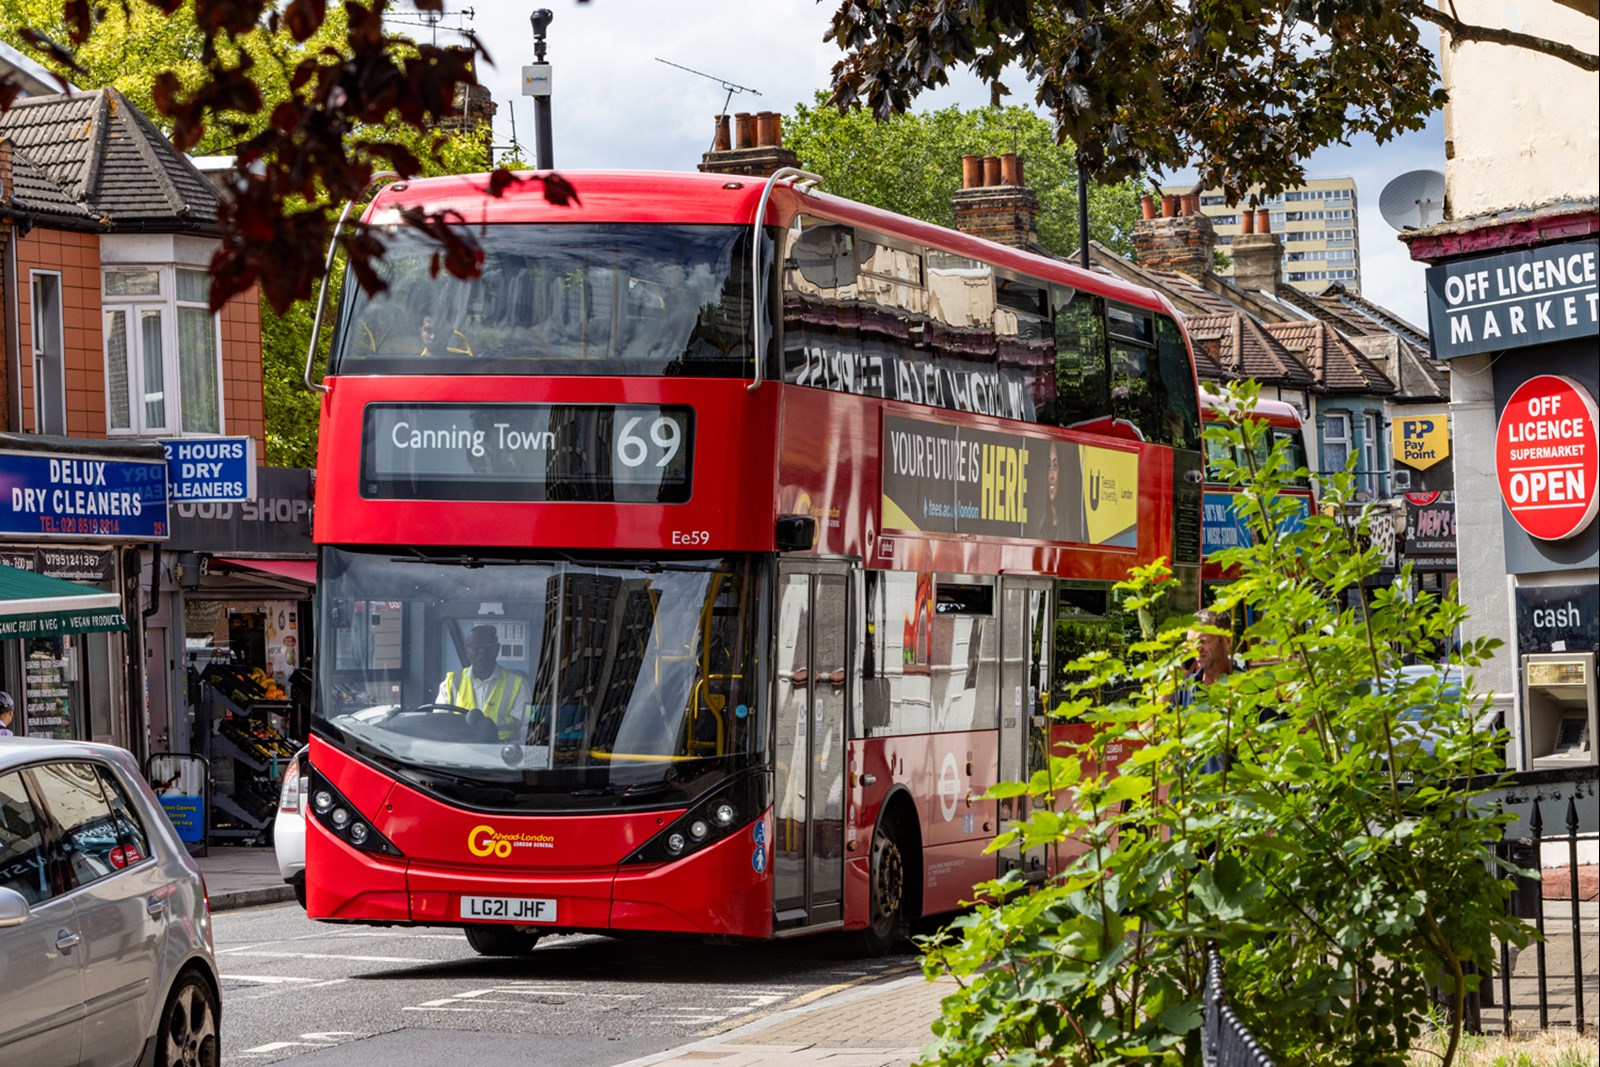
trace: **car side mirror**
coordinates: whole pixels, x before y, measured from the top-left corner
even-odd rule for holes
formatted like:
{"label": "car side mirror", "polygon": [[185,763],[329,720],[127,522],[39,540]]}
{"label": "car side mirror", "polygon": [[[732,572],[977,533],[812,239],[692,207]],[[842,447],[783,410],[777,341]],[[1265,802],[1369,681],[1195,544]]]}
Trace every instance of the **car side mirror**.
{"label": "car side mirror", "polygon": [[0,929],[19,925],[29,919],[30,909],[27,900],[20,893],[8,888],[0,887]]}

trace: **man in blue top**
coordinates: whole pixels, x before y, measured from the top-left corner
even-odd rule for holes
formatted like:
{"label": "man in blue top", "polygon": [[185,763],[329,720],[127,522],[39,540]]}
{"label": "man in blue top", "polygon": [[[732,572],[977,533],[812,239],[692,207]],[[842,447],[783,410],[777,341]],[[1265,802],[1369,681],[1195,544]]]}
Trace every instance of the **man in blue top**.
{"label": "man in blue top", "polygon": [[435,703],[479,712],[495,723],[500,737],[506,739],[514,737],[517,727],[525,721],[525,709],[530,699],[531,688],[526,677],[518,672],[503,668],[498,663],[500,644],[498,632],[493,625],[476,625],[468,632],[465,642],[466,668],[447,674],[436,695]]}

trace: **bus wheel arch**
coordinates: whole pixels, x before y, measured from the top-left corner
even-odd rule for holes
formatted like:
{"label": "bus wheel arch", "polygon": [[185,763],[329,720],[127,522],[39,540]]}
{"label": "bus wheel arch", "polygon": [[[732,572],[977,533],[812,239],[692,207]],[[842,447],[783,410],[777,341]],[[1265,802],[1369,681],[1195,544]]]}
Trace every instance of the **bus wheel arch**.
{"label": "bus wheel arch", "polygon": [[915,805],[907,791],[898,788],[885,799],[873,831],[869,856],[868,924],[861,934],[864,951],[877,957],[887,952],[908,932],[910,922],[921,915],[922,848]]}

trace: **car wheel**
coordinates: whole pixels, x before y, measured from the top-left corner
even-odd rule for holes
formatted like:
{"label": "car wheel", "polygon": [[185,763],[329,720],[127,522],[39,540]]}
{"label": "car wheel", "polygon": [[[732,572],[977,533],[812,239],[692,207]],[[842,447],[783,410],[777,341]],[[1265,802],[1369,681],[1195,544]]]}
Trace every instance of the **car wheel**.
{"label": "car wheel", "polygon": [[466,926],[466,935],[470,945],[477,953],[487,956],[518,956],[531,952],[539,939],[540,934],[525,932],[515,927],[492,924]]}
{"label": "car wheel", "polygon": [[307,908],[307,891],[305,878],[303,874],[293,880],[292,884],[296,900],[303,911]]}
{"label": "car wheel", "polygon": [[210,986],[198,975],[191,972],[182,977],[170,996],[163,1013],[157,1037],[157,1067],[219,1067],[220,1054],[217,999]]}
{"label": "car wheel", "polygon": [[903,852],[892,828],[880,820],[874,831],[870,860],[870,878],[869,925],[861,934],[862,949],[868,956],[883,956],[898,942],[904,930],[905,872]]}

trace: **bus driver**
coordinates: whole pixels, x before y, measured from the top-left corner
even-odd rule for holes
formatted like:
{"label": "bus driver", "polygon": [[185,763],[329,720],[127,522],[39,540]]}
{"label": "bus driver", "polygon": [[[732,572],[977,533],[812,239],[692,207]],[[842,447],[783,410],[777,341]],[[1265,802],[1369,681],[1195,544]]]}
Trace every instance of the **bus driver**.
{"label": "bus driver", "polygon": [[470,711],[476,710],[494,722],[502,739],[511,737],[522,720],[522,712],[531,691],[527,678],[522,674],[499,665],[500,640],[495,626],[483,624],[472,627],[465,639],[466,668],[446,674],[434,702],[439,705],[450,705]]}

